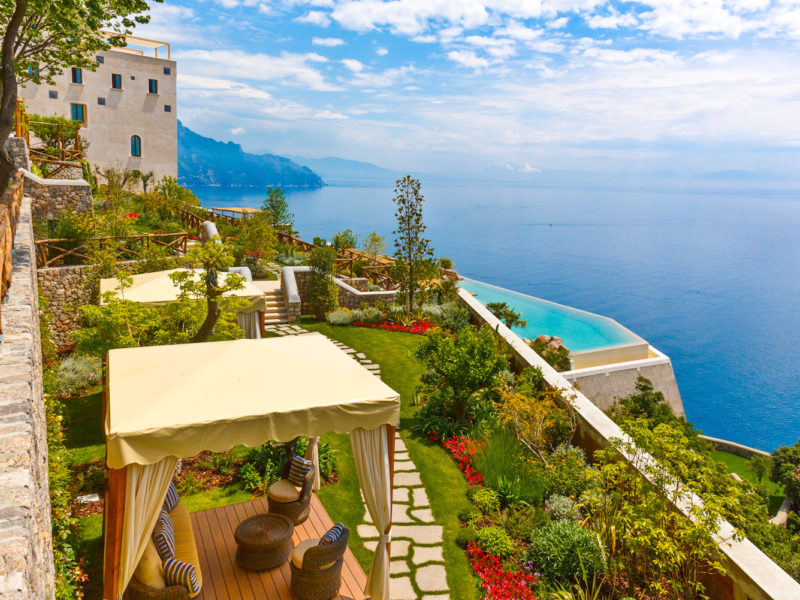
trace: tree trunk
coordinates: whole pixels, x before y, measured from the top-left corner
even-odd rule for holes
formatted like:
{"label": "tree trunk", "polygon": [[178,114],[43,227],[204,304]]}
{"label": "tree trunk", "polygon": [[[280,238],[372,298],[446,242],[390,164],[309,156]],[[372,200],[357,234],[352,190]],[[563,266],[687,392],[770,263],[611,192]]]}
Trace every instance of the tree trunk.
{"label": "tree trunk", "polygon": [[221,312],[218,305],[218,293],[216,287],[213,282],[211,277],[207,276],[206,281],[207,314],[202,325],[194,337],[190,341],[193,343],[208,341],[214,332],[216,324],[220,316]]}
{"label": "tree trunk", "polygon": [[466,399],[455,399],[456,417],[457,423],[465,423],[467,420],[467,409],[468,403]]}
{"label": "tree trunk", "polygon": [[2,47],[0,58],[0,84],[2,88],[0,95],[0,196],[4,193],[7,189],[14,171],[14,164],[6,148],[6,142],[13,129],[13,116],[16,108],[17,96],[17,81],[15,72],[14,47],[19,29],[27,8],[27,0],[16,0],[15,9],[3,35]]}

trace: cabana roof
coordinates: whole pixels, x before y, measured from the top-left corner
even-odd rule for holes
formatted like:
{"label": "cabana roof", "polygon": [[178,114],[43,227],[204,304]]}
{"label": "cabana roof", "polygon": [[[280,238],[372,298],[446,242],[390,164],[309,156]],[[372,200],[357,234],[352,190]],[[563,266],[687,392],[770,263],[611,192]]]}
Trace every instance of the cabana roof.
{"label": "cabana roof", "polygon": [[288,441],[299,435],[314,437],[332,431],[346,433],[356,428],[371,429],[399,422],[400,398],[398,394],[320,334],[312,334],[260,340],[245,340],[110,350],[108,357],[108,382],[105,424],[108,467],[118,469],[130,464],[153,464],[168,456],[192,456],[204,450],[224,451],[238,444],[256,446],[268,440]]}
{"label": "cabana roof", "polygon": [[211,207],[207,210],[216,211],[221,213],[228,212],[243,215],[247,215],[260,213],[263,212],[259,209],[243,207]]}
{"label": "cabana roof", "polygon": [[[173,269],[169,270],[142,274],[132,276],[133,283],[131,287],[124,289],[123,294],[125,299],[144,304],[153,305],[161,305],[177,301],[181,289],[170,279],[170,274],[184,269]],[[227,293],[224,295],[241,297],[251,301],[251,307],[240,312],[264,311],[266,307],[265,294],[250,282],[243,281],[244,287]],[[104,292],[118,292],[120,283],[117,278],[109,278],[100,280],[101,305]],[[220,284],[224,281],[228,274],[226,271],[219,273]],[[197,278],[203,276],[201,270],[194,269]]]}

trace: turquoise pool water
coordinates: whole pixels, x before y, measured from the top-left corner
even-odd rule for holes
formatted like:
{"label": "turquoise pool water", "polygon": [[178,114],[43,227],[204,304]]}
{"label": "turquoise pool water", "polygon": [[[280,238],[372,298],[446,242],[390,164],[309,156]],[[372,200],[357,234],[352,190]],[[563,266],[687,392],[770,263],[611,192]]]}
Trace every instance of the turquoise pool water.
{"label": "turquoise pool water", "polygon": [[539,335],[545,334],[562,338],[564,345],[573,352],[599,349],[628,344],[642,342],[640,338],[611,319],[545,300],[474,280],[466,278],[459,283],[460,287],[476,294],[476,298],[484,305],[493,302],[505,302],[514,310],[522,313],[522,318],[528,321],[526,327],[513,327],[514,332],[523,337],[534,339]]}

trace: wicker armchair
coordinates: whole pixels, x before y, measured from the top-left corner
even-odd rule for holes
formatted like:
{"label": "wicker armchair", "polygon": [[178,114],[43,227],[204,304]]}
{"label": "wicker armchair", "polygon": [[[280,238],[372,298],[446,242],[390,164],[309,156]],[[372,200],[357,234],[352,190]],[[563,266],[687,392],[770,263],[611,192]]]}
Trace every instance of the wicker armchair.
{"label": "wicker armchair", "polygon": [[[273,497],[272,489],[279,484],[285,485],[285,481],[281,481],[271,486],[268,492],[268,504],[270,513],[282,514],[290,519],[295,526],[307,520],[310,513],[310,503],[314,479],[314,470],[313,468],[305,475],[302,488],[297,499],[289,502],[283,501],[279,501]],[[282,472],[282,480],[288,481],[291,460],[284,464]]]}
{"label": "wicker armchair", "polygon": [[291,590],[294,596],[300,600],[329,600],[338,595],[341,585],[341,574],[343,562],[343,556],[346,549],[350,530],[345,526],[343,533],[334,543],[319,545],[319,540],[306,540],[297,546],[290,562],[291,572]]}

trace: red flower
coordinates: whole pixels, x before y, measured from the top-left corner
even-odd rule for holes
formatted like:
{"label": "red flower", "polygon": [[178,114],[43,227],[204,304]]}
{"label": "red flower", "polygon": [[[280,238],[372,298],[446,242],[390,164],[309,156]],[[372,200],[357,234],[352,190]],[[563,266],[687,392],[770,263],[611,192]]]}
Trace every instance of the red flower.
{"label": "red flower", "polygon": [[472,458],[484,444],[475,441],[463,436],[456,436],[442,443],[443,447],[448,450],[459,464],[460,469],[464,472],[466,478],[469,485],[483,485],[483,480],[481,473],[474,468],[472,464]]}
{"label": "red flower", "polygon": [[126,217],[130,219],[137,219],[138,217],[138,213],[134,212],[131,212],[126,214]]}
{"label": "red flower", "polygon": [[234,236],[232,237],[228,237],[227,240],[230,241],[237,241],[238,239],[238,237]]}
{"label": "red flower", "polygon": [[533,588],[538,580],[534,575],[524,570],[520,571],[507,571],[502,568],[500,558],[486,554],[480,546],[469,543],[466,552],[474,573],[478,576],[480,586],[486,591],[485,600],[537,600],[533,594]]}

